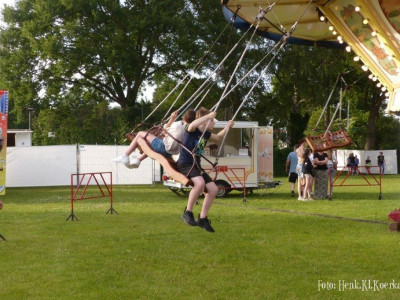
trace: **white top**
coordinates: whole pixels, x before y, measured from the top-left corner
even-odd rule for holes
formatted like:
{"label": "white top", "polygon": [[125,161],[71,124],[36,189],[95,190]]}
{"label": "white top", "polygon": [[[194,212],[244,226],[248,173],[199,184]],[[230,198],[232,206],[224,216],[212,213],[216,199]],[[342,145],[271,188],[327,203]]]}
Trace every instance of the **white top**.
{"label": "white top", "polygon": [[336,156],[334,152],[332,152],[332,159],[330,160],[328,160],[328,164],[331,164],[332,165],[337,161]]}
{"label": "white top", "polygon": [[[183,121],[178,121],[173,123],[172,123],[170,127],[168,128],[163,128],[170,134],[166,134],[163,140],[165,147],[166,151],[172,155],[179,154],[180,148],[180,143],[176,141],[177,140],[181,142],[183,138],[185,130],[184,127]],[[175,137],[176,140],[174,140]]]}

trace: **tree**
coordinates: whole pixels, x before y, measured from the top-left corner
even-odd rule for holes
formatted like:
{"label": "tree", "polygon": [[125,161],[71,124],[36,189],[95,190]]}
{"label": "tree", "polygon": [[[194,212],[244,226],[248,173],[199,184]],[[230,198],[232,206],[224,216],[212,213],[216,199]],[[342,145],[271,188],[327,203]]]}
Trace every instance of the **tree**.
{"label": "tree", "polygon": [[4,19],[9,26],[1,31],[0,42],[0,60],[3,74],[7,74],[3,80],[13,92],[13,99],[18,107],[35,104],[41,106],[51,105],[67,95],[72,87],[79,88],[82,94],[88,92],[108,102],[116,102],[124,109],[134,109],[144,81],[151,82],[157,73],[169,73],[184,69],[191,59],[186,53],[196,53],[195,40],[191,33],[190,10],[183,1],[172,0],[154,1],[129,0],[125,1],[107,0],[92,1],[80,0],[19,0],[15,8],[7,7],[4,11]]}

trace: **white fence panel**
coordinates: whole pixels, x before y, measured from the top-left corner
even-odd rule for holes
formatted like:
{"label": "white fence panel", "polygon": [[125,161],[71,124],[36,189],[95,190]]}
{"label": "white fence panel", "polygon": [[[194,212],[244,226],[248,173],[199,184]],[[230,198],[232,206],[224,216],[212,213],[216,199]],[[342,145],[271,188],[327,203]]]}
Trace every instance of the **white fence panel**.
{"label": "white fence panel", "polygon": [[[358,157],[360,166],[365,166],[365,161],[368,155],[370,158],[372,166],[377,166],[377,157],[379,154],[379,152],[383,152],[385,159],[385,174],[398,174],[397,161],[397,150],[371,150],[367,151],[363,150],[345,150],[341,149],[337,151],[338,167],[340,168],[347,165],[347,159],[350,153],[352,153]],[[379,170],[376,168],[371,168],[371,173],[379,173]]]}
{"label": "white fence panel", "polygon": [[[71,174],[82,173],[113,172],[113,184],[151,184],[155,181],[160,181],[160,164],[148,158],[143,161],[138,169],[128,169],[122,164],[117,164],[111,161],[113,158],[125,152],[128,146],[79,145],[78,156],[77,154],[77,145],[66,145],[62,146],[43,146],[21,147],[7,147],[6,180],[6,187],[13,187],[44,186],[51,186],[70,185],[71,178]],[[139,156],[138,152],[134,154]]]}
{"label": "white fence panel", "polygon": [[46,146],[24,147],[7,147],[6,178],[6,187],[48,186],[70,185],[70,175],[76,172],[76,145],[67,146]]}
{"label": "white fence panel", "polygon": [[[152,184],[153,181],[160,181],[160,164],[148,158],[143,161],[138,169],[131,169],[127,168],[122,164],[112,162],[112,159],[125,152],[128,146],[111,146],[89,145],[79,145],[80,161],[79,173],[104,172],[113,172],[113,184]],[[139,152],[135,152],[134,155],[139,156]]]}

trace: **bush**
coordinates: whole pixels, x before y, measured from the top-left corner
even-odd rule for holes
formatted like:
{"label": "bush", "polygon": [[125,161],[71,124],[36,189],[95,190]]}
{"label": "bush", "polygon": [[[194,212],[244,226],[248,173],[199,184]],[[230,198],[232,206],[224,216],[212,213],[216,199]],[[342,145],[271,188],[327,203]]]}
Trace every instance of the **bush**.
{"label": "bush", "polygon": [[273,167],[274,177],[276,177],[287,176],[285,168],[285,166],[288,154],[292,151],[293,151],[291,147],[280,149],[276,146],[274,145]]}

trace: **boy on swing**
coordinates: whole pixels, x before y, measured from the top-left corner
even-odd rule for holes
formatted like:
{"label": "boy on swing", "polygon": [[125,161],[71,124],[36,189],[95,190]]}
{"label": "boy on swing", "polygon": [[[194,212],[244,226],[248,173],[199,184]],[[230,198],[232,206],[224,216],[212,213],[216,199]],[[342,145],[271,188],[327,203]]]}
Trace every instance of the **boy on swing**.
{"label": "boy on swing", "polygon": [[[225,134],[229,128],[233,127],[234,123],[231,119],[225,128],[216,135],[208,131],[213,129],[215,123],[214,119],[217,112],[212,112],[202,107],[196,113],[196,120],[185,126],[185,133],[182,141],[182,145],[179,158],[177,162],[177,171],[187,176],[193,183],[193,187],[189,194],[187,206],[183,213],[182,218],[187,225],[194,226],[198,226],[209,232],[215,232],[208,217],[208,212],[217,194],[218,188],[207,173],[203,172],[200,165],[200,157],[205,146],[208,140],[217,143],[221,142]],[[204,192],[205,196],[201,212],[196,223],[193,213],[193,208],[198,198]]]}

